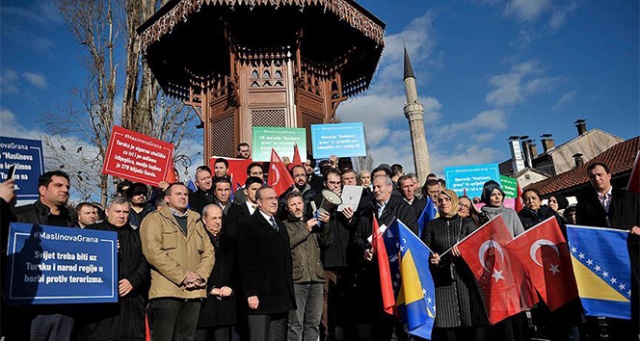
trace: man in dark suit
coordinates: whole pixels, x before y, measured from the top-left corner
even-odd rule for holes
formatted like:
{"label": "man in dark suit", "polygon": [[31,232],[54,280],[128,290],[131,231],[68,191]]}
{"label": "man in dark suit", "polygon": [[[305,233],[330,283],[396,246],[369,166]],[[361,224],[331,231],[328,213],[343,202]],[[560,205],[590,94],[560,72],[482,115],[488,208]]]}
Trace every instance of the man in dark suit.
{"label": "man in dark suit", "polygon": [[595,190],[584,197],[579,198],[576,213],[578,225],[602,227],[609,227],[628,231],[630,234],[627,241],[631,264],[632,286],[631,290],[632,323],[620,320],[612,320],[609,330],[612,336],[611,340],[626,340],[637,339],[639,331],[638,309],[640,304],[638,293],[639,274],[640,270],[639,266],[640,216],[640,200],[637,194],[612,187],[611,182],[611,171],[605,163],[593,163],[588,169],[590,181]]}
{"label": "man in dark suit", "polygon": [[292,262],[289,237],[285,225],[275,216],[278,211],[278,198],[275,190],[270,187],[261,187],[256,194],[258,209],[253,215],[239,224],[238,239],[238,255],[239,277],[243,295],[240,299],[246,303],[245,307],[248,317],[249,341],[277,341],[286,340],[287,334],[287,318],[289,311],[296,309],[294,287],[292,277]]}
{"label": "man in dark suit", "polygon": [[418,198],[416,195],[415,190],[416,189],[415,182],[410,175],[402,175],[398,181],[398,185],[402,194],[404,201],[408,203],[411,207],[415,209],[418,217],[420,216],[424,209],[426,205],[426,200],[422,198]]}
{"label": "man in dark suit", "polygon": [[370,240],[374,215],[380,226],[385,225],[389,226],[394,219],[399,219],[417,235],[418,224],[416,211],[403,200],[392,194],[394,189],[393,183],[390,177],[386,175],[377,175],[373,181],[373,193],[375,197],[375,202],[372,209],[362,211],[358,225],[351,239],[351,244],[359,261],[355,284],[357,288],[357,306],[362,310],[358,313],[360,320],[355,323],[362,325],[356,329],[366,331],[355,337],[359,339],[370,339],[369,335],[373,335],[373,340],[391,340],[394,333],[398,340],[406,339],[406,335],[398,319],[394,316],[384,313],[382,305],[379,275]]}
{"label": "man in dark suit", "polygon": [[195,192],[189,192],[189,208],[194,211],[200,214],[205,206],[214,202],[215,198],[212,179],[212,174],[210,168],[206,166],[201,166],[196,169],[195,178],[196,176],[195,184],[197,188]]}
{"label": "man in dark suit", "polygon": [[238,234],[238,223],[250,217],[257,209],[258,205],[256,199],[256,193],[263,185],[262,179],[258,177],[247,177],[243,191],[245,199],[241,204],[233,205],[228,209],[223,226],[223,233],[232,237],[236,238]]}

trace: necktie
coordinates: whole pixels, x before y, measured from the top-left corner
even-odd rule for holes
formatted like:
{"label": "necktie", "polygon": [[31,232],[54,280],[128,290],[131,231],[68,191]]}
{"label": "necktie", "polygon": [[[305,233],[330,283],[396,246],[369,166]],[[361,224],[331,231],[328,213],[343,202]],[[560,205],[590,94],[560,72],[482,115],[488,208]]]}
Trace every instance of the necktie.
{"label": "necktie", "polygon": [[274,218],[275,217],[271,217],[270,219],[270,223],[271,223],[273,229],[277,232],[279,232],[279,229]]}
{"label": "necktie", "polygon": [[378,218],[380,217],[384,210],[385,206],[386,205],[380,204],[378,204]]}

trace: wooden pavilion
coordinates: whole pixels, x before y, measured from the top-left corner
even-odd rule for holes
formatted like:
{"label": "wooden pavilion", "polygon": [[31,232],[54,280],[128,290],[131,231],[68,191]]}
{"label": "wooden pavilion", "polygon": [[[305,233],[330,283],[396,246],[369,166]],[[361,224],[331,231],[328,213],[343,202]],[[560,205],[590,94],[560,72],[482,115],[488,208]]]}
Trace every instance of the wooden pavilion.
{"label": "wooden pavilion", "polygon": [[251,142],[252,126],[302,127],[309,128],[313,124],[338,122],[335,113],[340,102],[367,89],[377,68],[384,44],[384,23],[352,0],[172,0],[165,5],[145,22],[138,30],[142,50],[155,77],[166,94],[177,98],[194,107],[204,124],[204,151],[206,156],[235,156],[235,148],[239,142]]}

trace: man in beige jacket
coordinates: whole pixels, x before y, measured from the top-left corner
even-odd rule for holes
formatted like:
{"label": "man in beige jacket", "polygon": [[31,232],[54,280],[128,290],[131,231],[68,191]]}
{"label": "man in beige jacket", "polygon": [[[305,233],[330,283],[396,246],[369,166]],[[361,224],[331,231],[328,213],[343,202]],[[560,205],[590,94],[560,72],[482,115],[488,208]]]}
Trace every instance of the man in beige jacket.
{"label": "man in beige jacket", "polygon": [[148,215],[142,222],[140,230],[143,253],[150,265],[151,273],[151,286],[149,292],[149,318],[151,330],[151,336],[154,341],[171,340],[193,340],[202,300],[206,297],[206,283],[214,264],[214,250],[197,212],[187,210],[188,202],[188,189],[183,183],[174,183],[167,188],[165,198],[168,204],[161,209]]}

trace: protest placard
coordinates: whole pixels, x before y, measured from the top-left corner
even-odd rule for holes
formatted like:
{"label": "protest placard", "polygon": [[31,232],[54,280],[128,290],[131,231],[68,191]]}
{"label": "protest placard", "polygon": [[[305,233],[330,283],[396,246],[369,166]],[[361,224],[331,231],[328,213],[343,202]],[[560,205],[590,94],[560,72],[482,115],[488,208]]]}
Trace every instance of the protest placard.
{"label": "protest placard", "polygon": [[269,127],[254,126],[252,137],[252,160],[258,162],[269,162],[271,157],[271,149],[275,149],[278,154],[282,157],[287,157],[293,161],[294,149],[296,143],[301,153],[301,161],[305,163],[307,146],[306,139],[306,132],[305,128]]}
{"label": "protest placard", "polygon": [[36,304],[107,303],[118,303],[117,236],[115,232],[19,223],[11,223],[8,236],[7,265],[6,273],[7,283],[5,290],[6,297],[10,302]]}
{"label": "protest placard", "polygon": [[471,198],[476,197],[480,197],[482,193],[482,189],[485,182],[490,180],[494,180],[500,183],[500,176],[499,169],[497,164],[480,164],[478,165],[459,166],[447,167],[444,170],[446,183],[448,188],[454,191],[459,196],[463,195],[466,190],[466,195]]}
{"label": "protest placard", "polygon": [[156,139],[150,137],[118,126],[114,126],[105,157],[102,173],[130,180],[136,182],[141,182],[153,186],[166,179],[167,172],[171,171],[170,163],[173,163],[173,145],[167,142]]}
{"label": "protest placard", "polygon": [[364,134],[364,128],[362,122],[356,122],[352,123],[319,124],[311,126],[312,142],[312,151],[315,159],[329,158],[332,154],[340,157],[349,157],[366,156],[366,146]]}
{"label": "protest placard", "polygon": [[38,185],[38,177],[44,173],[44,162],[42,144],[41,140],[33,140],[5,137],[0,136],[0,182],[4,182],[7,178],[9,169],[13,166],[15,167],[15,174],[13,178],[15,179],[16,191],[17,200],[35,200],[39,198]]}

